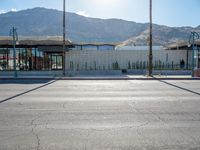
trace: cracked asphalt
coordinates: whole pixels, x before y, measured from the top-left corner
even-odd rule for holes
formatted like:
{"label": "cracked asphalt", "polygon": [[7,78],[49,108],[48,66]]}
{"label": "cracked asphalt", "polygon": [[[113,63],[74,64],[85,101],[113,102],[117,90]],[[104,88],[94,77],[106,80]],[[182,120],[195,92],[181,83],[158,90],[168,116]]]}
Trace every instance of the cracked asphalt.
{"label": "cracked asphalt", "polygon": [[184,80],[164,81],[154,80],[150,81],[130,80],[122,80],[118,81],[104,80],[93,81],[87,80],[83,81],[79,80],[57,80],[53,81],[43,80],[36,80],[32,81],[24,80],[16,81],[13,80],[9,81],[0,81],[0,150],[158,150],[166,149],[173,150],[200,150],[200,81],[190,81]]}

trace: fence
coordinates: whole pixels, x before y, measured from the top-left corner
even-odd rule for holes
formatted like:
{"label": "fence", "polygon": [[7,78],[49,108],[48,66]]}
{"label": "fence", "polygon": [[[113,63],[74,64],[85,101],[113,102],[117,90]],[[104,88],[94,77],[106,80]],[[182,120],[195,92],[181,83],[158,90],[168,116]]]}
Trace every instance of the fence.
{"label": "fence", "polygon": [[[142,50],[126,50],[104,51],[99,51],[86,50],[82,51],[71,51],[67,52],[66,57],[66,70],[71,71],[82,71],[103,70],[133,70],[137,69],[140,70],[144,70],[148,68],[148,51]],[[176,70],[191,69],[191,52],[186,50],[157,50],[153,51],[153,68],[157,70]]]}

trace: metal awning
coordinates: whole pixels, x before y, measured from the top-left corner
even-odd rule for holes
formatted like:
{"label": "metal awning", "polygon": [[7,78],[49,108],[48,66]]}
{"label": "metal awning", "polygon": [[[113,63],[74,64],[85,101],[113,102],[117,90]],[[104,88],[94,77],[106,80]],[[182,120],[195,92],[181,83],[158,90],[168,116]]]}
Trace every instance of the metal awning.
{"label": "metal awning", "polygon": [[[188,42],[190,41],[187,41],[183,42],[179,42],[173,43],[166,47],[166,50],[192,50],[192,47],[190,43]],[[195,41],[195,45],[200,48],[200,40],[196,40],[198,41]]]}
{"label": "metal awning", "polygon": [[[59,48],[60,46],[62,49],[63,41],[61,37],[22,37],[21,39],[20,37],[16,44],[16,47],[22,48],[33,47],[47,47],[45,48],[55,47]],[[12,41],[13,42],[11,37],[0,37],[0,48],[11,48],[13,45]],[[71,41],[70,40],[66,40],[65,43],[67,48],[71,48],[74,47]]]}

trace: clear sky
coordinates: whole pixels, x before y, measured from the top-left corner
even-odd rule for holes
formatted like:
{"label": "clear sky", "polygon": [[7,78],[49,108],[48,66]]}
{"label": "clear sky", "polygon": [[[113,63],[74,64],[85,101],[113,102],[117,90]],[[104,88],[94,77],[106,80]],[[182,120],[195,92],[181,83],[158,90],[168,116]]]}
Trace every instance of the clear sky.
{"label": "clear sky", "polygon": [[[91,17],[100,18],[117,18],[144,23],[149,21],[148,17],[149,15],[149,0],[66,0],[66,10],[69,12],[74,12],[83,15]],[[153,22],[157,24],[172,26],[191,26],[195,27],[200,25],[200,0],[153,0]],[[55,9],[62,10],[63,0],[0,0],[0,14],[9,11],[18,11],[24,9],[38,7],[52,8]]]}

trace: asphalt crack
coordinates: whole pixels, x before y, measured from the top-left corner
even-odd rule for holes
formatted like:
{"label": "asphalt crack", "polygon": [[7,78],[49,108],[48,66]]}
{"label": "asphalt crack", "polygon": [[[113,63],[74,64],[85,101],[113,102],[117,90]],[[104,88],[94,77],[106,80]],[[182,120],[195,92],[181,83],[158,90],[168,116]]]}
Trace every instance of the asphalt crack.
{"label": "asphalt crack", "polygon": [[164,119],[161,118],[160,115],[157,114],[150,110],[148,110],[149,112],[155,116],[158,120],[159,121],[163,123],[165,123]]}
{"label": "asphalt crack", "polygon": [[140,135],[142,135],[141,128],[147,126],[150,122],[149,121],[147,122],[142,124],[138,126],[137,127],[137,133]]}
{"label": "asphalt crack", "polygon": [[142,114],[145,120],[147,120],[147,121],[143,123],[138,126],[137,127],[136,131],[139,136],[141,136],[144,142],[144,143],[148,144],[147,140],[148,141],[151,141],[153,143],[155,142],[150,138],[144,135],[144,133],[142,133],[142,128],[143,128],[151,123],[149,120],[149,118],[147,118],[143,112],[142,112],[137,108],[136,107],[136,103],[135,102],[131,102],[130,104],[131,108],[133,108],[137,113]]}
{"label": "asphalt crack", "polygon": [[36,133],[35,129],[37,128],[37,124],[35,123],[34,122],[38,119],[42,117],[43,116],[38,116],[31,121],[32,130],[31,128],[31,132],[36,138],[37,143],[36,141],[37,145],[37,147],[36,145],[37,150],[40,150],[41,141],[39,137],[38,133]]}
{"label": "asphalt crack", "polygon": [[193,135],[185,132],[188,131],[182,128],[178,130],[180,131],[180,132],[185,135],[191,139],[192,143],[191,142],[192,145],[199,144],[199,142],[196,138],[192,136]]}

